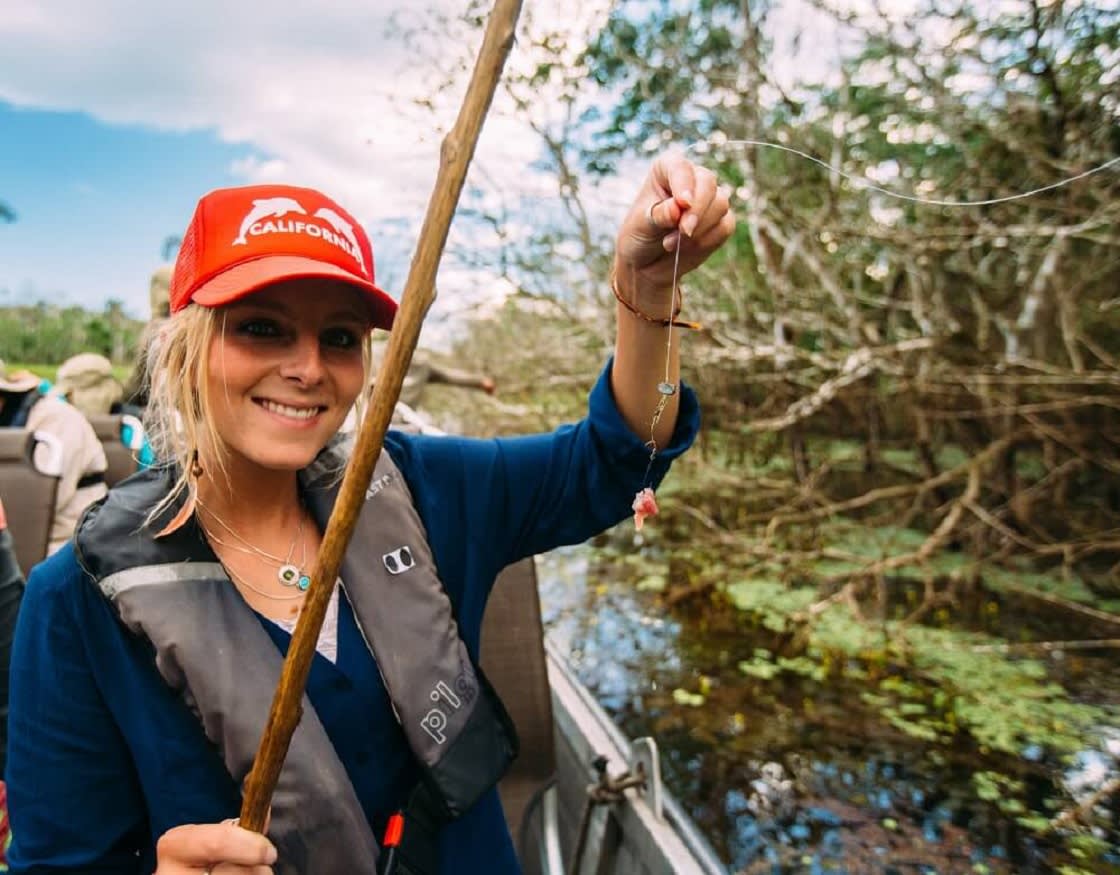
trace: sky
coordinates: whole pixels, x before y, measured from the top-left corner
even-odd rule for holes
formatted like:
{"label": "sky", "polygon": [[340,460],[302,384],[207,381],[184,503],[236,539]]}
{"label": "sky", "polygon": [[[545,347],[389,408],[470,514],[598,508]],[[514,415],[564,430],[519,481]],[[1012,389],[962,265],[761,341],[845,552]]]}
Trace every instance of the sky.
{"label": "sky", "polygon": [[[136,3],[131,0],[3,0],[0,15],[0,198],[18,215],[15,223],[0,223],[0,305],[37,299],[100,308],[108,298],[121,299],[132,316],[147,317],[149,275],[161,262],[164,239],[184,232],[198,197],[212,188],[280,180],[323,189],[352,211],[373,236],[379,282],[392,290],[401,288],[438,165],[441,117],[419,112],[410,102],[432,83],[407,72],[416,61],[403,41],[388,34],[392,22],[417,20],[417,4],[371,0],[318,0],[313,4],[276,3],[272,0],[196,0],[190,4]],[[479,155],[487,143],[500,146],[507,159],[530,162],[538,146],[528,132],[512,132],[506,120],[489,118]],[[440,1],[425,0],[424,13],[438,12]],[[427,50],[439,53],[438,41],[428,41]]]}
{"label": "sky", "polygon": [[[474,56],[461,35],[405,41],[399,28],[414,29],[445,9],[461,10],[463,0],[317,0],[313,3],[279,3],[274,0],[197,0],[181,4],[127,0],[2,0],[0,7],[0,197],[18,215],[15,223],[0,223],[0,305],[40,300],[100,309],[108,299],[119,299],[132,316],[147,318],[149,274],[161,263],[163,241],[184,231],[199,196],[214,188],[275,180],[323,189],[355,214],[373,238],[379,285],[399,294],[436,172],[440,139],[458,104],[470,70],[461,70],[435,113],[417,108],[415,98],[430,96],[436,77],[424,73],[426,62]],[[539,139],[496,105],[487,119],[473,167],[497,199],[548,185],[530,169],[539,152]],[[605,8],[607,0],[528,1],[522,14],[549,26],[561,21],[577,34]],[[456,272],[445,260],[435,314],[455,311],[455,294],[469,299],[473,288],[493,281]],[[604,195],[603,209],[620,214],[642,177],[638,173]],[[456,223],[447,247],[476,244],[471,231]]]}

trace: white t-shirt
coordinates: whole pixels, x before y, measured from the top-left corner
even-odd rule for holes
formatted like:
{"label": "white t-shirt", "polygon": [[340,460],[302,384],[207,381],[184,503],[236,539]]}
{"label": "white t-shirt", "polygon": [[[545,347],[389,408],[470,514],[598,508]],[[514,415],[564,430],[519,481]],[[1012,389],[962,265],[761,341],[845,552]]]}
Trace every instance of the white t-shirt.
{"label": "white t-shirt", "polygon": [[[337,660],[339,593],[340,588],[337,583],[330,597],[316,646],[317,651],[334,664]],[[271,621],[289,633],[293,634],[299,618],[298,614],[295,619],[272,619]]]}
{"label": "white t-shirt", "polygon": [[[46,396],[34,404],[28,414],[27,428],[34,431],[45,431],[57,437],[62,445],[62,472],[58,487],[55,512],[49,540],[48,553],[53,553],[71,538],[79,518],[85,509],[107,493],[107,485],[102,481],[78,489],[78,483],[84,477],[106,472],[108,466],[104,449],[92,426],[79,410],[58,398]],[[36,462],[41,464],[40,453],[47,455],[51,451],[46,445],[36,448]]]}

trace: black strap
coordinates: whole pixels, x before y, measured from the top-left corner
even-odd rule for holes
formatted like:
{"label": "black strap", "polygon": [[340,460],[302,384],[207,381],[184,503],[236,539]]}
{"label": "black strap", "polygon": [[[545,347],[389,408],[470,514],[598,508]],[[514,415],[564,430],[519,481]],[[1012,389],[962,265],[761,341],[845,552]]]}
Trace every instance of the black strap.
{"label": "black strap", "polygon": [[105,482],[105,472],[94,472],[96,473],[86,474],[77,481],[76,489],[81,489],[96,485]]}
{"label": "black strap", "polygon": [[[428,783],[422,777],[413,788],[403,811],[404,825],[400,843],[395,854],[391,855],[392,864],[388,863],[389,854],[382,853],[379,875],[438,875],[440,869],[439,850],[439,836],[441,829],[455,818],[434,783]],[[509,759],[505,768],[518,756],[520,743],[515,725],[493,687],[479,666],[475,665],[475,672],[482,692],[492,708],[509,747]]]}
{"label": "black strap", "polygon": [[439,875],[439,831],[449,821],[442,813],[444,807],[429,788],[421,782],[413,790],[403,812],[405,822],[400,844],[396,855],[394,855],[392,872],[383,875]]}
{"label": "black strap", "polygon": [[[26,426],[31,410],[43,397],[37,389],[21,393],[5,393],[6,403],[0,406],[0,410],[6,408],[3,415],[0,415],[0,425],[5,427],[22,428]],[[19,402],[12,403],[17,397]]]}

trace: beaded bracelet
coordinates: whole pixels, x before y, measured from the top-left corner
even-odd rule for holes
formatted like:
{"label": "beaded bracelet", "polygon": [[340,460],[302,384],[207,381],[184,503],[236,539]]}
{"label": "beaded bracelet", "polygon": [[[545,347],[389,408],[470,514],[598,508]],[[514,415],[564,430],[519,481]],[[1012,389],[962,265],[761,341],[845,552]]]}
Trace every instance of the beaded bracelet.
{"label": "beaded bracelet", "polygon": [[[612,271],[610,278],[610,287],[616,299],[630,312],[645,321],[665,327],[673,326],[693,330],[698,330],[702,328],[701,323],[677,319],[681,311],[681,305],[677,304],[674,308],[671,318],[659,317],[654,317],[640,310],[634,305],[623,298],[617,286],[616,278]],[[679,285],[674,290],[674,301],[679,300],[680,292]]]}

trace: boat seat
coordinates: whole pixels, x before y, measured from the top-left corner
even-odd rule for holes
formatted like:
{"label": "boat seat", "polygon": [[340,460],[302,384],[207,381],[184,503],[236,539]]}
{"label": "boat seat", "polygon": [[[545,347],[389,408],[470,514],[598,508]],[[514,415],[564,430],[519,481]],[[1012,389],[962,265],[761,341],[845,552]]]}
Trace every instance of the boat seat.
{"label": "boat seat", "polygon": [[[108,465],[105,474],[106,485],[110,488],[139,469],[138,454],[143,445],[143,429],[139,419],[131,414],[101,414],[87,417],[103,447]],[[122,437],[122,428],[125,424],[131,428],[129,444],[124,444]]]}
{"label": "boat seat", "polygon": [[544,636],[534,560],[529,558],[509,566],[500,574],[490,595],[484,618],[481,642],[481,664],[484,672],[498,693],[516,726],[520,740],[520,755],[498,786],[508,825],[515,841],[520,834],[522,820],[535,797],[554,780],[556,768],[552,706],[544,644]]}
{"label": "boat seat", "polygon": [[0,491],[18,562],[25,578],[33,566],[46,557],[55,511],[58,486],[62,470],[62,445],[58,438],[49,433],[21,428],[0,428]]}

